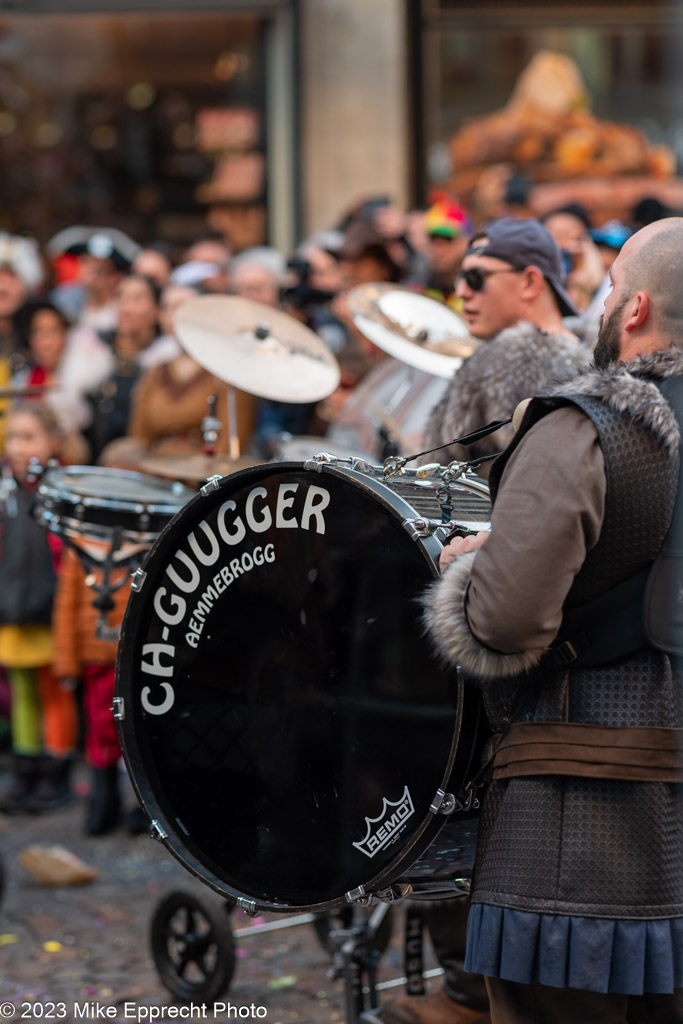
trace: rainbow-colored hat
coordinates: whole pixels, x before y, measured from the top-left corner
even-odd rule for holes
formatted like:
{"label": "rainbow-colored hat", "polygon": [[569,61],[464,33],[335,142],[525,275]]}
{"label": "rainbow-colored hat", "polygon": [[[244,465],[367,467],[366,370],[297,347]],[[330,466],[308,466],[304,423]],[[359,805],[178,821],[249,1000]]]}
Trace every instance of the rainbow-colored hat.
{"label": "rainbow-colored hat", "polygon": [[428,235],[437,235],[450,238],[473,234],[474,228],[472,220],[463,206],[451,199],[445,197],[440,199],[425,212],[425,229]]}

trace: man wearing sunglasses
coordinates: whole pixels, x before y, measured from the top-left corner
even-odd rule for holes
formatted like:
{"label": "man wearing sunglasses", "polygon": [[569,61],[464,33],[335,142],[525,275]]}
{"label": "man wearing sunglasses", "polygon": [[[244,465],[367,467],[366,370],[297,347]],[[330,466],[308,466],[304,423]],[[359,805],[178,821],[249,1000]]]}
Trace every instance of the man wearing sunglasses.
{"label": "man wearing sunglasses", "polygon": [[[591,351],[563,324],[563,317],[578,315],[564,287],[560,249],[539,221],[506,219],[495,220],[471,239],[455,283],[471,335],[485,342],[461,368],[430,417],[427,428],[425,448],[435,447],[497,419],[507,419],[520,401],[535,394],[550,381],[573,376],[590,363]],[[440,461],[481,457],[502,451],[512,438],[512,428],[504,428],[466,449],[454,445],[437,454]]]}

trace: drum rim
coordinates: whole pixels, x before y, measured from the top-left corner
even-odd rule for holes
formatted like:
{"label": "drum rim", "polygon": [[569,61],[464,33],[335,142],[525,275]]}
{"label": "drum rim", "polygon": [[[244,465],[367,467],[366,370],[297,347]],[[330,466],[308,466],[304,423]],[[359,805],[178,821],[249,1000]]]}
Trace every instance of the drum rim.
{"label": "drum rim", "polygon": [[[132,704],[133,661],[137,650],[137,636],[142,620],[137,599],[143,588],[131,592],[122,624],[116,664],[115,690],[119,712],[117,723],[122,753],[137,797],[150,818],[152,836],[160,840],[168,851],[194,876],[223,897],[251,912],[297,913],[330,910],[350,904],[346,894],[316,903],[280,904],[261,899],[235,888],[217,875],[185,846],[182,829],[164,813],[148,776],[137,735],[138,714],[127,719],[126,710],[127,699]],[[301,462],[279,462],[249,467],[216,481],[212,489],[198,492],[164,528],[146,555],[140,571],[147,574],[147,566],[166,549],[176,549],[177,541],[171,539],[182,517],[210,497],[213,502],[227,479],[238,489],[247,478],[254,477],[254,484],[266,477],[290,471],[306,471],[306,464]],[[363,894],[371,895],[398,881],[401,876],[429,847],[447,819],[430,809],[419,823],[410,844],[400,846],[400,854],[362,885]],[[330,464],[319,464],[320,472],[351,479],[355,485],[370,491],[395,514],[413,517],[417,514],[407,501],[386,485],[362,472]],[[463,724],[464,684],[459,674],[454,672],[456,704],[450,749],[437,792],[446,790],[453,776]],[[438,578],[438,555],[443,546],[433,535],[417,541],[434,579]],[[319,468],[315,466],[307,469],[315,473]]]}
{"label": "drum rim", "polygon": [[122,543],[130,543],[148,548],[159,535],[159,531],[145,531],[98,524],[56,513],[48,509],[41,509],[37,503],[35,510],[35,518],[40,523],[50,532],[58,536],[64,537],[73,542],[79,540],[90,541],[94,543],[110,542],[116,530]]}
{"label": "drum rim", "polygon": [[[85,508],[94,508],[120,512],[131,512],[138,515],[147,514],[173,515],[187,504],[194,496],[195,492],[180,482],[166,480],[162,478],[127,470],[112,470],[105,467],[72,465],[50,468],[36,488],[36,505],[41,506],[43,498]],[[152,481],[157,488],[168,493],[168,499],[147,500],[143,497],[118,499],[110,495],[104,497],[91,493],[79,492],[76,485],[68,487],[69,478],[77,475],[98,477],[103,480],[120,478],[142,484]]]}
{"label": "drum rim", "polygon": [[[438,475],[419,477],[420,468],[404,467],[394,475],[389,475],[382,464],[379,464],[369,464],[370,468],[367,474],[382,481],[386,479],[390,479],[400,485],[421,488],[427,490],[435,490],[441,488],[452,488],[456,490],[468,490],[482,497],[490,498],[490,490],[487,482],[474,474],[467,473],[452,480],[446,480]],[[389,484],[385,483],[386,488],[392,489]]]}

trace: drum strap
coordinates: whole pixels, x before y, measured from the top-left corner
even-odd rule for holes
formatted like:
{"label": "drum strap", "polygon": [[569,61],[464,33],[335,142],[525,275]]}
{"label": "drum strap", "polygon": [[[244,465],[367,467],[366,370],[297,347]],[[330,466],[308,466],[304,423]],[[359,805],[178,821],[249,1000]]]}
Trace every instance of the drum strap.
{"label": "drum strap", "polygon": [[558,775],[651,782],[683,782],[683,729],[650,726],[606,727],[597,725],[566,722],[522,722],[511,725],[498,745],[493,764],[493,780],[524,776],[545,775]]}
{"label": "drum strap", "polygon": [[[457,444],[464,446],[472,444],[488,436],[502,427],[512,422],[512,417],[504,419],[492,421],[484,426],[472,432],[457,438],[455,438],[443,444],[428,450],[416,453],[407,457],[401,457],[399,460],[402,466],[421,457]],[[487,456],[480,459],[476,460],[476,464],[498,457],[497,454],[493,456]],[[474,461],[471,465],[475,465]]]}
{"label": "drum strap", "polygon": [[564,610],[562,624],[557,638],[543,658],[544,664],[560,668],[569,666],[573,669],[600,666],[631,656],[648,646],[643,621],[643,602],[650,566],[645,569],[581,606]]}

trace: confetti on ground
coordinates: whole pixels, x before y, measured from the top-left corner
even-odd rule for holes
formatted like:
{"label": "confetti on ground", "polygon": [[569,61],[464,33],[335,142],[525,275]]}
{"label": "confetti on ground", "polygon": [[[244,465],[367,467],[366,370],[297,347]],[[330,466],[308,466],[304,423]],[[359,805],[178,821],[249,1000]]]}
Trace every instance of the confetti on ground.
{"label": "confetti on ground", "polygon": [[60,952],[63,948],[61,943],[57,941],[53,940],[49,940],[43,943],[43,949],[47,952]]}
{"label": "confetti on ground", "polygon": [[271,979],[268,983],[267,987],[274,990],[294,986],[298,980],[297,976],[290,975]]}
{"label": "confetti on ground", "polygon": [[19,940],[18,936],[13,934],[8,933],[6,934],[0,934],[0,947],[17,943]]}

